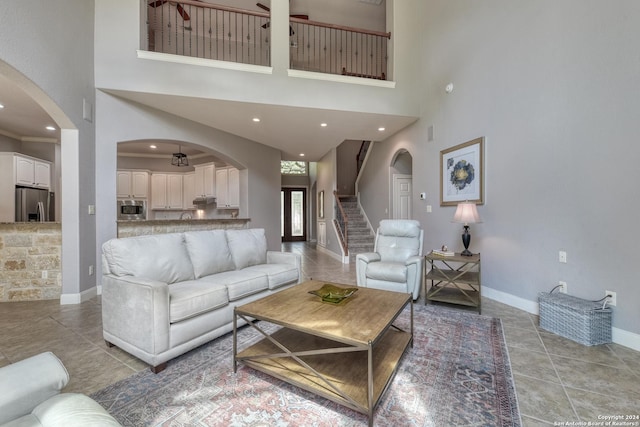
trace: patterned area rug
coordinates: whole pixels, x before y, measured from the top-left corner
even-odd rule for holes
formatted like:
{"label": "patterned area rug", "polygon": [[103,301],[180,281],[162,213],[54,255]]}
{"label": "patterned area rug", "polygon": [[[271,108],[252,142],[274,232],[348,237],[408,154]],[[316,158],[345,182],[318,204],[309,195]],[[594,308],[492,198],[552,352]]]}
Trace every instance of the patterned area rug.
{"label": "patterned area rug", "polygon": [[[407,349],[394,379],[375,410],[374,424],[378,426],[520,426],[521,422],[501,320],[437,306],[415,304],[414,309],[414,346]],[[125,426],[365,426],[369,422],[366,416],[240,364],[236,375],[232,368],[232,336],[229,334],[171,361],[166,370],[157,375],[145,370],[93,394],[94,398]],[[239,349],[261,338],[253,328],[245,327],[239,331]],[[409,312],[407,308],[395,324],[408,327]]]}

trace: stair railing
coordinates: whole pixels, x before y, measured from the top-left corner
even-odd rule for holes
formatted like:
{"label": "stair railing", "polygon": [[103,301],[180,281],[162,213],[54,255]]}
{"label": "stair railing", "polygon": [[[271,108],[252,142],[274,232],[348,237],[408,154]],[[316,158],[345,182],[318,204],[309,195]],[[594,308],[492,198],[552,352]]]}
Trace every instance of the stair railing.
{"label": "stair railing", "polygon": [[333,192],[336,202],[335,207],[334,224],[339,233],[339,237],[343,250],[345,256],[348,256],[348,231],[347,233],[348,225],[348,218],[345,212],[336,189]]}

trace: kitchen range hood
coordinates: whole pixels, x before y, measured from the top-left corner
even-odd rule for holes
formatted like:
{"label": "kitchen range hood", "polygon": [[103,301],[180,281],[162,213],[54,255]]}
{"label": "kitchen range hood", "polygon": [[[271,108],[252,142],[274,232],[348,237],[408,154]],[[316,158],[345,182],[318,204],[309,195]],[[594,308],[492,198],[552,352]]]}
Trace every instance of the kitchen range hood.
{"label": "kitchen range hood", "polygon": [[192,203],[195,205],[206,205],[215,203],[216,199],[215,197],[204,196],[200,196],[195,198]]}

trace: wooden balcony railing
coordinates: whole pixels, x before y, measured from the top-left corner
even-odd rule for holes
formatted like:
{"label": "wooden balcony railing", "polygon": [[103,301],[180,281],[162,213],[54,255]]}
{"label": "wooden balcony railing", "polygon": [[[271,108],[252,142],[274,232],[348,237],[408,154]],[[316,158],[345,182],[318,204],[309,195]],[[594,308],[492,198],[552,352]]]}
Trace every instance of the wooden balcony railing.
{"label": "wooden balcony railing", "polygon": [[147,9],[148,50],[156,52],[257,65],[270,66],[269,30],[264,28],[269,21],[269,13],[253,11],[189,0],[175,1],[159,1],[149,1]]}
{"label": "wooden balcony railing", "polygon": [[[147,10],[148,51],[265,66],[270,66],[270,17],[268,12],[248,10],[190,0],[175,1],[149,0]],[[387,47],[391,34],[317,22],[290,17],[290,69],[386,80],[388,61]]]}
{"label": "wooden balcony railing", "polygon": [[387,48],[391,33],[378,32],[305,20],[294,18],[290,18],[291,69],[386,80],[388,59]]}

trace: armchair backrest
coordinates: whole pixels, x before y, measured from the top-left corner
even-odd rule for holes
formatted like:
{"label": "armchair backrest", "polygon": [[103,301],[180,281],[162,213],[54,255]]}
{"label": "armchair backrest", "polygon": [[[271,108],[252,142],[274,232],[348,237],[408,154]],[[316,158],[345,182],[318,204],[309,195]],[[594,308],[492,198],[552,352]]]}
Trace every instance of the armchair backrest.
{"label": "armchair backrest", "polygon": [[410,256],[422,256],[423,248],[423,238],[424,232],[421,228],[419,222],[415,220],[381,220],[376,235],[374,251],[380,255],[382,262],[405,262]]}

